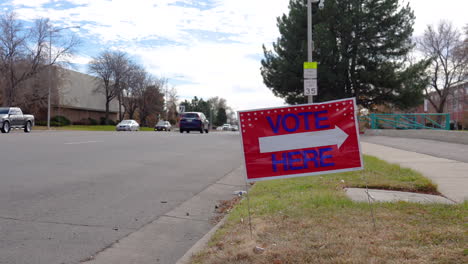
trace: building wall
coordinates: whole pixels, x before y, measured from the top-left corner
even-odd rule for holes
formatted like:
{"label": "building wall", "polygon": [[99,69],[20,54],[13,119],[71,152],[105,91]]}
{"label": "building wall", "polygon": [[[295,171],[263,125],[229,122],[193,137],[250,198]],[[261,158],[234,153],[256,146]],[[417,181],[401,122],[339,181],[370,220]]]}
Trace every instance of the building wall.
{"label": "building wall", "polygon": [[[453,91],[448,95],[444,108],[444,112],[450,114],[451,123],[456,124],[464,129],[468,129],[468,82],[463,84],[459,85],[452,88]],[[427,113],[436,113],[436,110],[428,100],[427,105]],[[437,103],[439,100],[439,96],[436,92],[432,92],[429,96]],[[420,113],[424,113],[424,105],[418,106],[414,112]]]}
{"label": "building wall", "polygon": [[[55,105],[56,112],[68,118],[73,122],[81,121],[85,119],[92,118],[98,121],[105,116],[105,105],[106,101],[105,96],[102,92],[97,91],[97,87],[103,84],[101,80],[92,76],[66,69],[62,69],[60,75],[61,80],[59,89],[59,105]],[[117,100],[113,99],[109,106],[110,113],[109,118],[115,121],[118,117],[119,105]]]}
{"label": "building wall", "polygon": [[[52,111],[53,115],[51,116],[58,115],[59,115],[67,117],[70,121],[74,123],[78,122],[81,124],[90,124],[90,123],[89,119],[93,119],[97,121],[99,123],[101,118],[105,116],[105,111],[99,111],[79,109],[76,109],[64,107],[53,107]],[[114,121],[119,119],[118,118],[118,113],[114,112],[110,112],[109,115],[109,119]]]}

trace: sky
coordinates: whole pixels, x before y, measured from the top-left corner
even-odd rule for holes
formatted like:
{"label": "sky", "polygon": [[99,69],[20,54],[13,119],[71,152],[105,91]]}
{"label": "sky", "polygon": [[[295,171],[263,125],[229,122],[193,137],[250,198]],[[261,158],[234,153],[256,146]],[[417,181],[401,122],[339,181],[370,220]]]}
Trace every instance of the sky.
{"label": "sky", "polygon": [[[283,105],[283,99],[275,97],[271,91],[264,85],[260,72],[260,62],[263,57],[262,44],[270,48],[272,43],[280,36],[275,22],[277,17],[288,12],[288,0],[0,0],[0,11],[13,11],[27,24],[37,18],[49,18],[56,28],[75,27],[79,28],[65,29],[72,31],[81,39],[82,43],[72,61],[78,71],[85,72],[87,63],[101,52],[107,49],[120,50],[126,52],[138,63],[144,66],[148,72],[156,76],[168,79],[169,86],[175,87],[181,100],[190,99],[195,96],[207,99],[214,96],[224,97],[234,110],[243,110],[279,106]],[[428,24],[435,24],[442,20],[450,21],[460,29],[468,23],[468,0],[401,0],[405,3],[409,3],[416,15],[415,36],[421,35]]]}

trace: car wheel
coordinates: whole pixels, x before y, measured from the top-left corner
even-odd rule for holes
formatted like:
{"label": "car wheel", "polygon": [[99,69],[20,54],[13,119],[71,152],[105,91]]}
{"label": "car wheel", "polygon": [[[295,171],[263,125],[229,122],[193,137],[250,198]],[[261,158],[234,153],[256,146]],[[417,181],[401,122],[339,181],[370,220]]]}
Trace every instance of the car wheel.
{"label": "car wheel", "polygon": [[28,121],[25,126],[24,128],[24,132],[27,133],[31,132],[32,126],[31,122],[29,121]]}
{"label": "car wheel", "polygon": [[205,133],[209,133],[209,129],[205,129]]}
{"label": "car wheel", "polygon": [[180,131],[180,133],[183,133],[184,132],[181,128]]}
{"label": "car wheel", "polygon": [[4,122],[2,127],[1,130],[2,133],[9,133],[11,129],[10,124],[7,120],[6,122]]}
{"label": "car wheel", "polygon": [[188,133],[190,133],[190,130],[185,131]]}

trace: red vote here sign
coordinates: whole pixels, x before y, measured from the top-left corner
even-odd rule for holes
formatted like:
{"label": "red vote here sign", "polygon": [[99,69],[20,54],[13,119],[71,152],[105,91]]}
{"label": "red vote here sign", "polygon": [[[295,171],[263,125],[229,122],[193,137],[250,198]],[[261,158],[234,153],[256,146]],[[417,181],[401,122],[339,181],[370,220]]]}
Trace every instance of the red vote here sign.
{"label": "red vote here sign", "polygon": [[355,98],[313,104],[299,105],[266,109],[239,111],[240,130],[246,171],[247,182],[270,179],[295,177],[356,170],[362,169],[363,165],[360,147]]}

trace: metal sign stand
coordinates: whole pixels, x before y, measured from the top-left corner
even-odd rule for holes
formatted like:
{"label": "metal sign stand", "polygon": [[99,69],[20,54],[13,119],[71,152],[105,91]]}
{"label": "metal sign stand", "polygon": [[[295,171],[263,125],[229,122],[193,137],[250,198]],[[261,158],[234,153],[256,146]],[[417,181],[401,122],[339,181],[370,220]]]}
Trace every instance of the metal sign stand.
{"label": "metal sign stand", "polygon": [[251,239],[253,239],[253,231],[251,218],[250,201],[249,184],[250,183],[246,182],[246,192],[247,200],[248,216],[249,226]]}
{"label": "metal sign stand", "polygon": [[367,177],[365,174],[364,170],[362,170],[361,173],[361,178],[365,181],[366,191],[367,198],[370,210],[373,223],[373,227],[375,232],[376,230],[376,220],[374,210],[374,208],[372,204],[375,199],[370,195],[368,187],[368,182]]}

